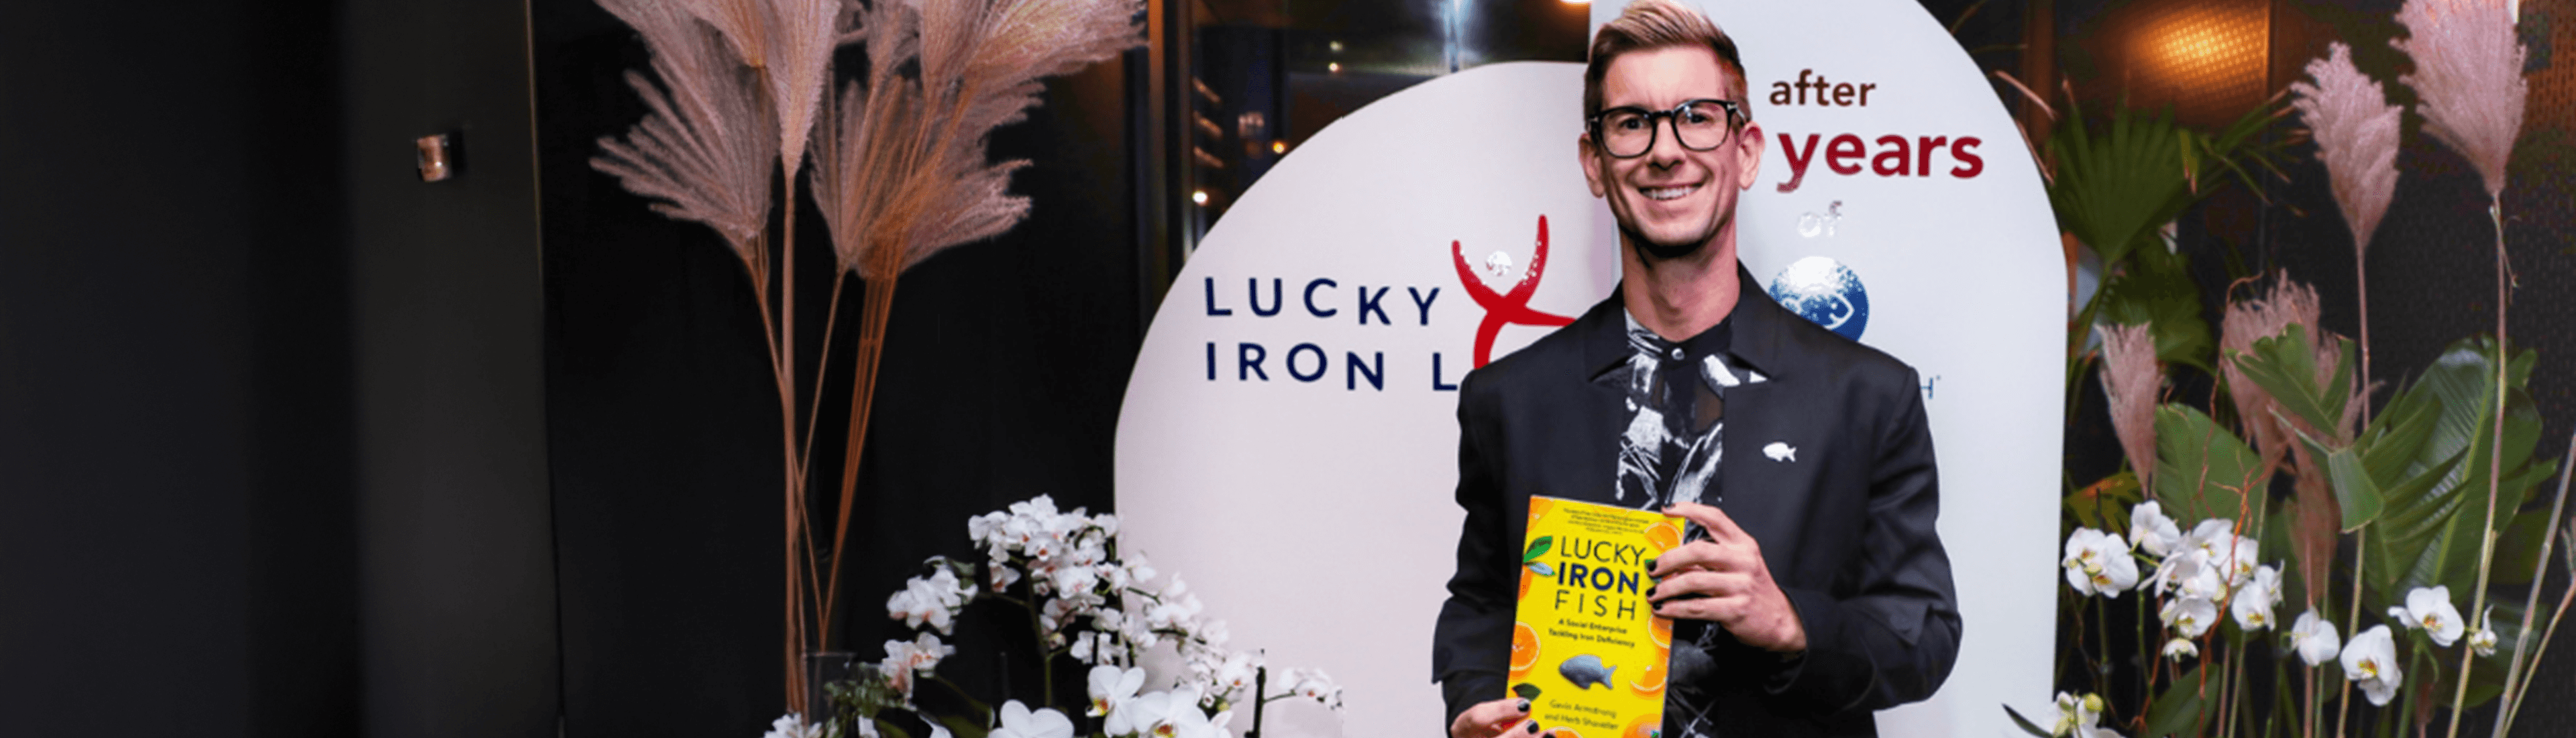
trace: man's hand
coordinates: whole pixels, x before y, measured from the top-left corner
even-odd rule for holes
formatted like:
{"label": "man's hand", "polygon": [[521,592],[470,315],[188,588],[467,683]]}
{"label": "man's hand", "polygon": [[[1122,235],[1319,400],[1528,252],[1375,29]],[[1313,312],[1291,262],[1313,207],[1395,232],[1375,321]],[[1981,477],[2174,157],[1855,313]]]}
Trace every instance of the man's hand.
{"label": "man's hand", "polygon": [[1450,738],[1526,738],[1534,736],[1552,738],[1554,731],[1542,735],[1539,727],[1530,717],[1531,704],[1529,700],[1513,697],[1478,704],[1461,713],[1450,728]]}
{"label": "man's hand", "polygon": [[1686,618],[1719,623],[1745,644],[1776,652],[1793,653],[1805,650],[1808,640],[1795,608],[1770,575],[1757,543],[1718,508],[1694,503],[1678,503],[1664,509],[1665,514],[1681,515],[1707,530],[1710,536],[1660,555],[1650,573],[1659,582],[1648,592],[1656,614],[1668,618]]}

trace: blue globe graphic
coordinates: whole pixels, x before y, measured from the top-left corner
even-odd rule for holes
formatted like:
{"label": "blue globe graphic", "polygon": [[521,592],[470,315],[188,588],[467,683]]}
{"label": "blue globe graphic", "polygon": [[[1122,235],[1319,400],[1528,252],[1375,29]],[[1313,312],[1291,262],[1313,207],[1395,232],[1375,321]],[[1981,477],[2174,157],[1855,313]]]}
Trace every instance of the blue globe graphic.
{"label": "blue globe graphic", "polygon": [[1786,309],[1847,338],[1859,341],[1867,324],[1869,305],[1865,288],[1856,273],[1832,258],[1821,256],[1811,256],[1797,260],[1781,271],[1771,282],[1768,294]]}

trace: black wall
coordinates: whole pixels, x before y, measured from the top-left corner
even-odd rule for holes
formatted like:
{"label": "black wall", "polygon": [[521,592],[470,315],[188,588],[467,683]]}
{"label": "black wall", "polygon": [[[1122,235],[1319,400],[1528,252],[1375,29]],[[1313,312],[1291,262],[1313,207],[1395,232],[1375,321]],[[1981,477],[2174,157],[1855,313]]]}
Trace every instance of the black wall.
{"label": "black wall", "polygon": [[350,330],[343,244],[334,3],[315,1],[181,3],[149,8],[89,3],[12,3],[0,12],[0,712],[10,735],[72,735],[105,730],[219,736],[348,736],[357,726],[358,627],[351,495]]}
{"label": "black wall", "polygon": [[[12,3],[0,12],[0,716],[0,734],[61,736],[100,732],[209,736],[546,735],[555,729],[552,569],[544,484],[534,217],[523,8],[516,2],[274,0],[156,4]],[[425,186],[412,173],[410,138],[453,127],[481,145],[465,179]]]}
{"label": "black wall", "polygon": [[[352,221],[349,243],[357,443],[365,727],[370,736],[542,736],[556,734],[559,707],[553,533],[546,467],[541,282],[525,5],[517,0],[369,0],[345,5],[345,191]],[[414,137],[455,132],[463,142],[463,169],[454,180],[424,184],[414,172]]]}

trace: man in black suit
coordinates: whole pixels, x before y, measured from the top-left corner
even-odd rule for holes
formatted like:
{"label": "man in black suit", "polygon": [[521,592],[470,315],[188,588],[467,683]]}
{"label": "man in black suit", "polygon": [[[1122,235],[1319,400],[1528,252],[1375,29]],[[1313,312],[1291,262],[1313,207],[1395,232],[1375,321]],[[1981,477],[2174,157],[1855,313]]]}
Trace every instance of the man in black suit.
{"label": "man in black suit", "polygon": [[1466,511],[1455,574],[1434,635],[1434,677],[1443,684],[1452,738],[1538,735],[1526,701],[1507,696],[1505,675],[1529,496],[1544,495],[1667,511],[1690,519],[1687,543],[1655,561],[1650,601],[1675,627],[1663,737],[1875,735],[1873,711],[1927,698],[1953,666],[1961,626],[1947,558],[1936,532],[1937,472],[1918,379],[1911,367],[1788,313],[1737,262],[1734,211],[1739,191],[1753,187],[1765,141],[1749,114],[1746,82],[1733,42],[1697,11],[1663,0],[1639,0],[1595,37],[1586,76],[1586,129],[1577,146],[1591,191],[1606,199],[1620,227],[1620,290],[1571,324],[1465,377],[1461,385],[1458,502]]}

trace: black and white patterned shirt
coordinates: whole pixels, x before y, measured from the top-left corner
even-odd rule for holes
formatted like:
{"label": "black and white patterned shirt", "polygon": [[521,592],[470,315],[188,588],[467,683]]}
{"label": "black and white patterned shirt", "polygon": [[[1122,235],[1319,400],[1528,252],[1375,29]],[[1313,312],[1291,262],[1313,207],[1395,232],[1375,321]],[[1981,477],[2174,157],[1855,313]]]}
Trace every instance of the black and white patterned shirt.
{"label": "black and white patterned shirt", "polygon": [[[1725,358],[1731,342],[1731,318],[1679,343],[1664,339],[1626,314],[1626,336],[1632,353],[1622,368],[1614,370],[1626,390],[1623,402],[1631,417],[1622,432],[1613,499],[1651,511],[1680,501],[1717,505],[1724,498],[1716,477],[1721,463],[1725,390],[1768,379]],[[1664,733],[1668,738],[1707,738],[1711,733],[1709,709],[1713,702],[1685,686],[1684,680],[1676,677],[1667,691]],[[1672,658],[1674,676],[1682,678],[1686,666],[1706,665],[1721,628],[1676,626]],[[1695,522],[1687,526],[1684,540],[1697,541],[1708,535]]]}

